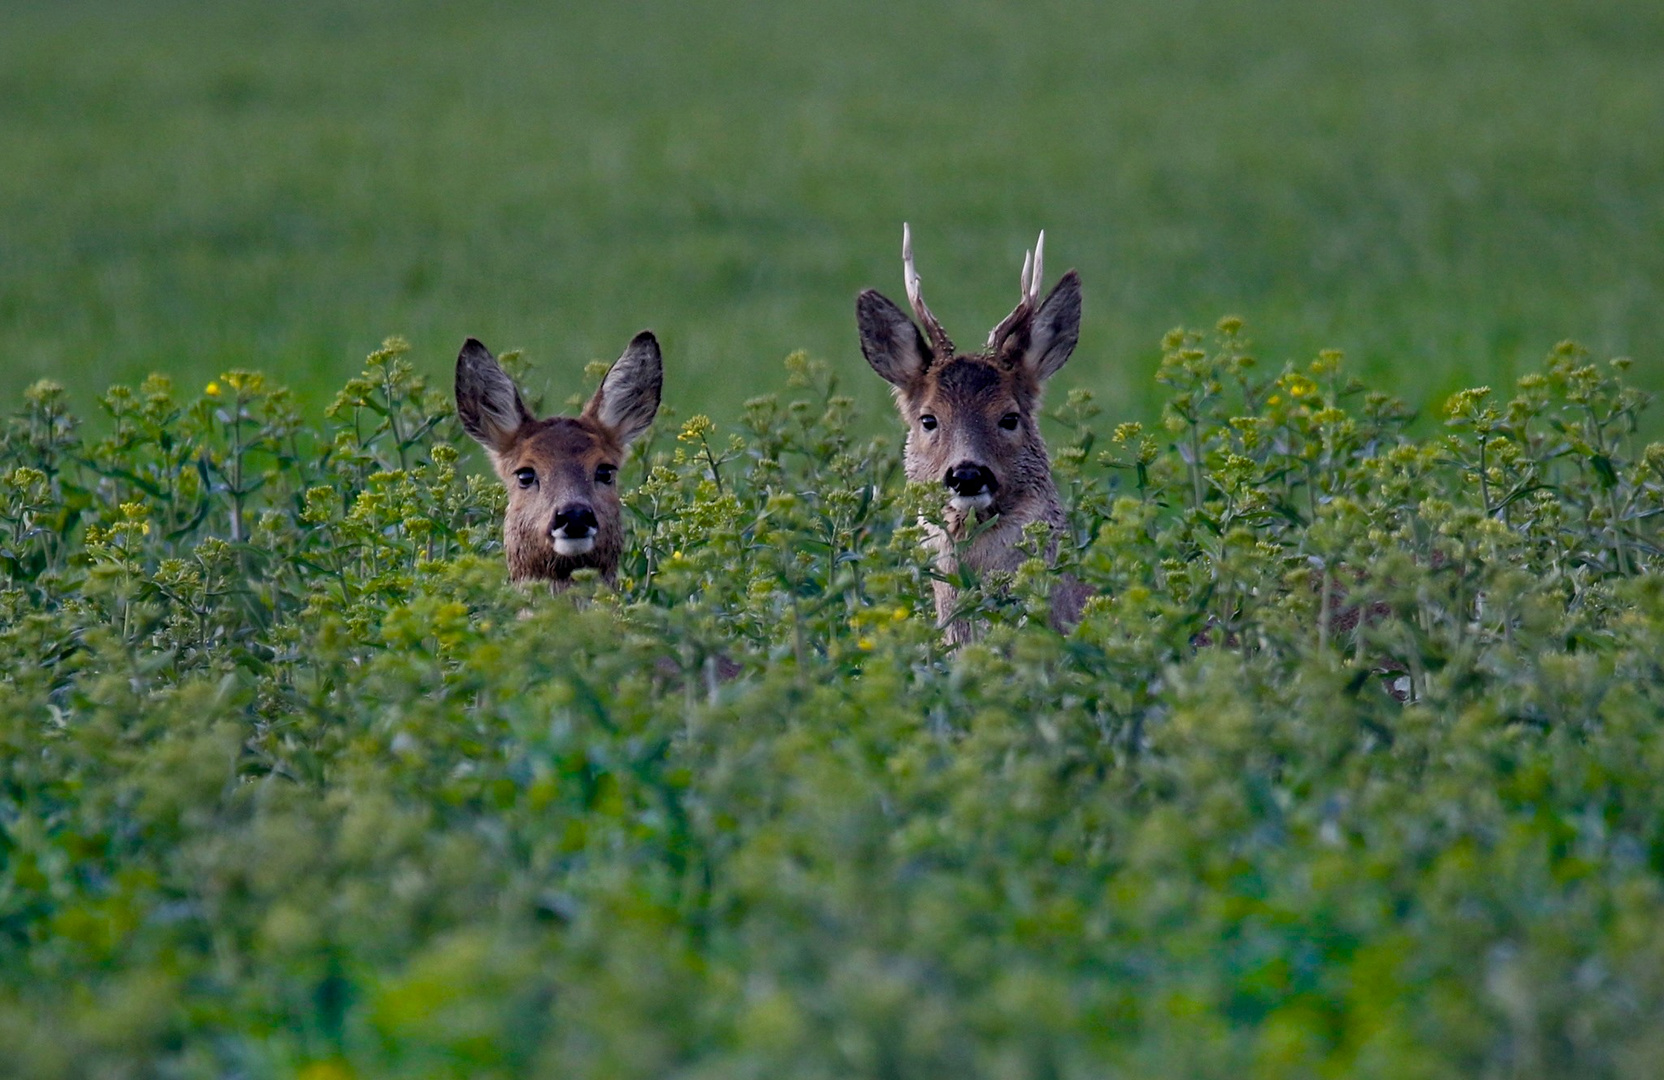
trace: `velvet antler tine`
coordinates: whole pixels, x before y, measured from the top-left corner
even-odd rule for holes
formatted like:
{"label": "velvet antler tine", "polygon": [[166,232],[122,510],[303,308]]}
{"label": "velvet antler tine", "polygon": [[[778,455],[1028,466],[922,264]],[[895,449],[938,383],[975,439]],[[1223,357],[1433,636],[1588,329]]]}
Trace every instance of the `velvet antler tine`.
{"label": "velvet antler tine", "polygon": [[925,303],[922,294],[920,279],[916,269],[912,248],[910,226],[904,222],[903,251],[905,288],[910,305],[916,317],[920,320],[935,352],[944,357],[954,355],[954,346],[944,329]]}
{"label": "velvet antler tine", "polygon": [[1043,230],[1035,249],[1025,252],[1024,263],[1020,275],[1020,295],[1018,305],[989,333],[987,347],[991,349],[1036,308],[1041,280],[1044,234]]}
{"label": "velvet antler tine", "polygon": [[1043,255],[1045,232],[1041,229],[1033,254],[1032,277],[1028,278],[1027,302],[1032,309],[1037,309],[1043,280]]}

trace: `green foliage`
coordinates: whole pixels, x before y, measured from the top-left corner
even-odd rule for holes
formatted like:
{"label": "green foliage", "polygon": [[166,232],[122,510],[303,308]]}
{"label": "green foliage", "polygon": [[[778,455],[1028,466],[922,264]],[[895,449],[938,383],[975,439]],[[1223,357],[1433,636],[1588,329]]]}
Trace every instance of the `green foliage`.
{"label": "green foliage", "polygon": [[1070,635],[1047,628],[1045,563],[966,588],[983,640],[949,652],[931,621],[919,520],[934,498],[902,483],[895,446],[866,440],[825,365],[794,355],[786,394],[753,398],[734,432],[700,415],[650,438],[625,471],[632,534],[616,591],[583,581],[560,595],[508,585],[501,562],[499,485],[459,471],[457,423],[389,341],[314,427],[260,375],[236,371],[183,396],[161,377],[105,395],[108,434],[85,439],[58,386],[34,386],[0,439],[0,1046],[20,1076],[608,1077],[1649,1076],[1664,1062],[1654,1018],[1664,1006],[1664,549],[1664,446],[1637,441],[1645,395],[1568,345],[1506,399],[1483,387],[1452,396],[1441,434],[1418,438],[1403,407],[1347,377],[1339,355],[1263,373],[1237,319],[1210,335],[1169,334],[1158,376],[1170,393],[1159,432],[1125,422],[1100,439],[1091,396],[1075,392],[1057,407],[1056,472],[1071,522],[1059,563],[1096,592]]}

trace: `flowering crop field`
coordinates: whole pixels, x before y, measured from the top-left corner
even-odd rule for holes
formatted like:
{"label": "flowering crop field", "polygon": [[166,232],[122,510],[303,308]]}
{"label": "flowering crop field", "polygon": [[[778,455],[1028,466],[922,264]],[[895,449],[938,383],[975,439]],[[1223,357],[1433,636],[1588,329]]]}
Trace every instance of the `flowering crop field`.
{"label": "flowering crop field", "polygon": [[1054,464],[1071,522],[1058,562],[1095,591],[1079,627],[1061,636],[1042,617],[1054,572],[1036,557],[1011,576],[961,583],[981,640],[949,651],[929,618],[920,522],[940,496],[904,485],[894,443],[870,439],[826,367],[801,357],[729,427],[698,415],[640,444],[621,477],[632,530],[616,590],[585,580],[559,595],[509,585],[501,563],[499,484],[458,467],[463,438],[448,404],[391,341],[317,414],[255,372],[230,371],[197,393],[156,378],[103,395],[99,426],[81,426],[59,385],[33,385],[0,434],[0,1071],[32,1077],[109,1077],[1655,1077],[1664,1066],[1664,447],[1636,435],[1647,400],[1624,370],[1564,345],[1513,388],[1472,388],[1449,397],[1438,434],[1415,435],[1402,404],[1357,384],[1334,352],[1294,366],[1257,364],[1239,322],[1206,334],[1171,333],[1161,347],[1159,424],[1101,423],[1084,391],[1054,401]]}

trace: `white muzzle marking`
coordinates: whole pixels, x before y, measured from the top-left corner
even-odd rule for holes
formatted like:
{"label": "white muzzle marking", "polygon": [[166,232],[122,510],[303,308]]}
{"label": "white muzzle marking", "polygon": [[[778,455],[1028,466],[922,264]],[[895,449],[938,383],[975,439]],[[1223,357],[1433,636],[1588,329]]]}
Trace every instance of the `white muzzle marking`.
{"label": "white muzzle marking", "polygon": [[953,496],[949,501],[949,507],[954,511],[962,515],[988,508],[993,502],[993,495],[987,491],[973,496]]}
{"label": "white muzzle marking", "polygon": [[556,534],[552,534],[555,549],[558,555],[568,557],[580,556],[588,553],[596,546],[593,536],[581,538],[570,538]]}

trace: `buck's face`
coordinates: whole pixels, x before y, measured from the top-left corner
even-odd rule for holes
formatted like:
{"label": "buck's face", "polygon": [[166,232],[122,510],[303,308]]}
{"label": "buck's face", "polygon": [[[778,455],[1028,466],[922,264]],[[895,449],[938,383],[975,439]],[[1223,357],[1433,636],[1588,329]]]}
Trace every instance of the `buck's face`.
{"label": "buck's face", "polygon": [[927,369],[921,378],[897,394],[898,407],[908,427],[905,461],[909,479],[945,485],[949,508],[958,515],[998,513],[1032,485],[1036,469],[1047,469],[1045,449],[1033,417],[1039,390],[1021,370],[980,356],[958,356]]}
{"label": "buck's face", "polygon": [[869,289],[858,297],[857,314],[863,353],[876,372],[891,383],[899,412],[908,426],[905,468],[912,481],[943,484],[950,525],[1000,514],[1053,491],[1045,447],[1036,420],[1043,383],[1067,361],[1079,336],[1080,284],[1074,271],[1067,273],[1042,304],[1038,302],[1039,259],[1024,267],[1022,302],[990,335],[985,351],[959,354],[920,296],[908,238],[903,244],[909,299],[925,331],[882,294]]}
{"label": "buck's face", "polygon": [[469,433],[485,447],[510,496],[504,524],[504,544],[512,578],[565,582],[575,569],[593,567],[610,580],[616,573],[623,540],[622,511],[616,481],[629,443],[647,428],[657,411],[662,381],[662,363],[656,339],[647,332],[638,335],[608,373],[580,417],[532,418],[511,380],[481,343],[469,338],[458,358],[456,388],[458,414]]}

